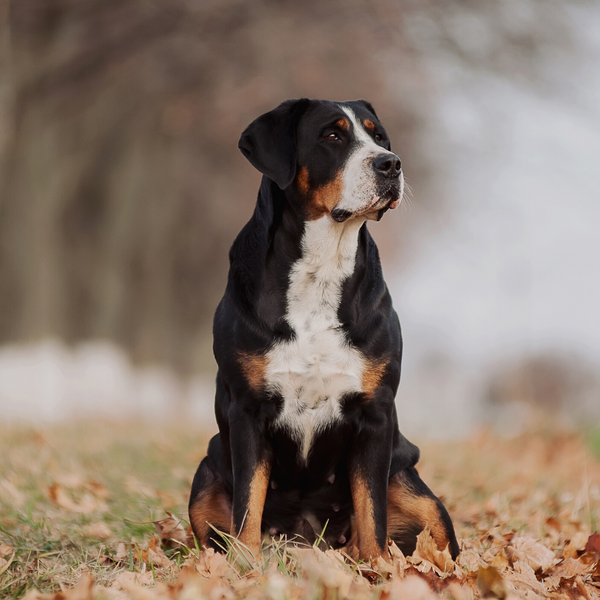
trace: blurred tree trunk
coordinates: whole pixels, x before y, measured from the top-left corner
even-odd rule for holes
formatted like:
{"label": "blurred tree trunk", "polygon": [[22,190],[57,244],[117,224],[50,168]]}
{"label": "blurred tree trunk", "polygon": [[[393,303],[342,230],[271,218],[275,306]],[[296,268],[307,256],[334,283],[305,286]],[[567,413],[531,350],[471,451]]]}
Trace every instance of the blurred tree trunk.
{"label": "blurred tree trunk", "polygon": [[[56,336],[70,342],[102,337],[124,345],[137,361],[165,361],[184,371],[201,369],[210,362],[212,314],[225,286],[228,247],[252,210],[259,177],[237,152],[237,136],[252,119],[289,97],[366,98],[374,103],[398,150],[414,187],[424,183],[432,170],[423,145],[417,142],[428,114],[433,89],[423,72],[417,47],[462,36],[446,15],[461,10],[478,10],[468,3],[397,1],[346,0],[293,2],[286,0],[147,0],[0,0],[0,343]],[[395,235],[394,250],[405,238]]]}

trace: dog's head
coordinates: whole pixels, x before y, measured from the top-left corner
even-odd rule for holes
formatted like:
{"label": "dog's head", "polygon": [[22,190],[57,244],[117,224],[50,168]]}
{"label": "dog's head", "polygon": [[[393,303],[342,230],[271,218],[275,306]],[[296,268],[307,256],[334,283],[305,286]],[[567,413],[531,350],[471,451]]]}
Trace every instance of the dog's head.
{"label": "dog's head", "polygon": [[287,101],[253,121],[241,136],[239,147],[248,160],[262,173],[277,183],[282,190],[288,190],[303,203],[306,217],[313,220],[327,214],[335,221],[342,222],[350,218],[379,219],[388,208],[397,208],[403,195],[404,179],[399,158],[391,150],[389,139],[372,106],[364,100],[341,102],[301,99]]}

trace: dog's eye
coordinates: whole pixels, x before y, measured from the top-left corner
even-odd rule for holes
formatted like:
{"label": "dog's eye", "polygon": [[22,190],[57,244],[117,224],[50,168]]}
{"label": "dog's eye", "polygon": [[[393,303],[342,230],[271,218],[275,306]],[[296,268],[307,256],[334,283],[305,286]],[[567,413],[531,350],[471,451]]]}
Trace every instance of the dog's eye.
{"label": "dog's eye", "polygon": [[375,140],[378,142],[382,142],[384,138],[383,137],[381,134],[377,133],[376,135],[375,133]]}
{"label": "dog's eye", "polygon": [[338,133],[332,132],[325,136],[325,139],[332,141],[335,141],[339,139]]}

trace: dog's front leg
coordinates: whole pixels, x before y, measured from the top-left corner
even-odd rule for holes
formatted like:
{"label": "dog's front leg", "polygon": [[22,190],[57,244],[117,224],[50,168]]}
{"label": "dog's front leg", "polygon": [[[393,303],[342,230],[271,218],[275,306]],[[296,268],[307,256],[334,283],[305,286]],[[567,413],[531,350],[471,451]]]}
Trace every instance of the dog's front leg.
{"label": "dog's front leg", "polygon": [[393,402],[372,399],[361,411],[360,428],[351,449],[348,464],[351,491],[356,520],[359,555],[361,559],[367,560],[382,556],[387,547],[387,503],[388,483],[393,435]]}
{"label": "dog's front leg", "polygon": [[262,535],[261,526],[264,505],[270,478],[272,463],[272,449],[262,434],[256,418],[241,407],[234,406],[229,411],[233,475],[233,501],[231,534],[237,537],[258,559]]}

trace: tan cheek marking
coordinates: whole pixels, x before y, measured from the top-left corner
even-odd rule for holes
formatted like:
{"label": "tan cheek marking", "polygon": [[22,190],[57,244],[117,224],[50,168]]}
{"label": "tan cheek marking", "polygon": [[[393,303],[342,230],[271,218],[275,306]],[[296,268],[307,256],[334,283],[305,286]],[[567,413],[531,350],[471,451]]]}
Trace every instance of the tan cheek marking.
{"label": "tan cheek marking", "polygon": [[206,549],[210,538],[215,536],[215,532],[210,525],[221,531],[226,532],[230,529],[231,517],[231,503],[229,499],[223,492],[219,490],[216,484],[199,493],[189,511],[192,528],[201,545]]}
{"label": "tan cheek marking", "polygon": [[265,461],[258,465],[255,472],[250,485],[247,513],[242,530],[237,538],[250,549],[257,558],[258,556],[262,535],[261,524],[264,505],[269,483],[271,468],[271,462]]}
{"label": "tan cheek marking", "polygon": [[309,179],[309,174],[306,167],[300,167],[296,176],[295,184],[306,200],[307,212],[307,216],[308,220],[315,220],[321,217],[325,214],[329,214],[341,200],[342,188],[342,170],[338,171],[333,180],[313,190],[310,186]]}
{"label": "tan cheek marking", "polygon": [[336,175],[334,179],[322,186],[314,190],[309,202],[310,209],[309,212],[309,218],[316,219],[320,217],[324,214],[329,214],[339,203],[341,199],[342,189],[342,171],[340,170]]}
{"label": "tan cheek marking", "polygon": [[383,549],[379,547],[376,539],[375,528],[375,521],[373,503],[365,478],[359,473],[351,473],[350,478],[352,498],[356,519],[359,554],[361,559],[367,560],[381,556],[383,553]]}
{"label": "tan cheek marking", "polygon": [[362,375],[361,385],[364,393],[371,399],[375,391],[379,386],[387,368],[388,361],[384,359],[385,360],[367,360],[365,368]]}
{"label": "tan cheek marking", "polygon": [[337,126],[346,131],[347,130],[349,129],[350,125],[347,119],[343,118],[340,118],[336,123]]}
{"label": "tan cheek marking", "polygon": [[429,497],[417,495],[406,485],[401,476],[396,475],[389,481],[388,496],[387,534],[393,539],[398,539],[414,530],[415,523],[423,529],[428,526],[439,550],[443,551],[450,541],[447,536],[445,527],[441,521],[437,505],[435,501]]}
{"label": "tan cheek marking", "polygon": [[374,130],[375,126],[373,122],[371,120],[367,119],[363,121],[363,125],[368,129],[372,131]]}
{"label": "tan cheek marking", "polygon": [[253,391],[258,392],[264,388],[265,382],[265,375],[267,363],[265,355],[245,353],[238,353],[238,362],[247,381],[250,387]]}

